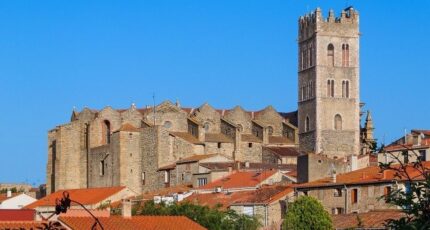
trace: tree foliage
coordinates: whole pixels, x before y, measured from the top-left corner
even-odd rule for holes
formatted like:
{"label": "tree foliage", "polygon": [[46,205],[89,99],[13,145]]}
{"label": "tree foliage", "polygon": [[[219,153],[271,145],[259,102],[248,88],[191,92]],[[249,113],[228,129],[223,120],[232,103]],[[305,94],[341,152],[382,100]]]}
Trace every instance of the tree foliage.
{"label": "tree foliage", "polygon": [[[392,190],[387,194],[380,198],[383,199],[388,203],[398,206],[405,215],[405,216],[399,219],[392,219],[388,220],[386,226],[393,229],[430,229],[430,167],[426,166],[420,155],[413,150],[409,151],[404,151],[399,157],[391,153],[385,153],[390,155],[395,161],[384,164],[386,163],[380,163],[380,167],[382,171],[391,170],[395,172],[395,177],[406,186],[404,188],[398,187]],[[400,158],[401,156],[404,160],[406,154],[408,154],[407,158],[409,158],[411,154],[414,155],[417,160],[412,163],[404,163]],[[404,146],[406,150],[409,147]]]}
{"label": "tree foliage", "polygon": [[306,196],[302,196],[291,204],[289,206],[284,223],[284,230],[299,230],[312,229],[316,230],[321,229],[333,229],[332,221],[329,213],[324,209],[322,205],[319,201],[312,197]]}
{"label": "tree foliage", "polygon": [[221,230],[225,229],[238,230],[255,230],[259,228],[260,224],[257,218],[239,214],[232,210],[223,211],[218,208],[220,207],[210,208],[207,206],[200,206],[189,203],[169,204],[169,205],[162,203],[156,204],[152,201],[148,201],[142,206],[138,206],[133,212],[139,215],[153,215],[157,216],[162,215],[181,216],[185,216],[205,227],[210,230]]}

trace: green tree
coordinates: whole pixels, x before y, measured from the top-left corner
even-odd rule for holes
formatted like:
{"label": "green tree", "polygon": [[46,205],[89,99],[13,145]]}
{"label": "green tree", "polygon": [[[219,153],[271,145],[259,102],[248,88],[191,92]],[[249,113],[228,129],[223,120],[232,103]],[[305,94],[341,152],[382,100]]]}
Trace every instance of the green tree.
{"label": "green tree", "polygon": [[323,206],[319,201],[312,197],[306,196],[302,196],[291,204],[289,206],[284,223],[284,230],[300,230],[311,229],[315,230],[322,229],[326,230],[329,229],[333,229],[332,221],[330,216],[328,212],[324,210]]}
{"label": "green tree", "polygon": [[[408,146],[404,145],[405,150],[400,156],[390,153],[384,153],[389,154],[394,161],[385,164],[380,162],[380,167],[382,171],[389,170],[394,171],[396,180],[405,185],[404,189],[397,187],[396,189],[392,189],[388,194],[381,197],[380,199],[384,199],[388,203],[392,204],[400,208],[405,215],[405,216],[399,219],[393,219],[387,220],[386,226],[391,229],[430,229],[430,164],[424,161],[421,155],[410,149]],[[412,157],[412,154],[417,160],[412,163],[404,163],[403,159]]]}
{"label": "green tree", "polygon": [[255,230],[259,228],[260,224],[257,218],[239,214],[232,210],[220,210],[219,207],[211,208],[207,206],[201,206],[185,202],[186,203],[172,204],[168,205],[163,203],[156,204],[152,201],[148,201],[142,206],[136,207],[136,215],[162,215],[181,216],[185,216],[205,227],[210,230],[221,230],[225,229],[238,230]]}

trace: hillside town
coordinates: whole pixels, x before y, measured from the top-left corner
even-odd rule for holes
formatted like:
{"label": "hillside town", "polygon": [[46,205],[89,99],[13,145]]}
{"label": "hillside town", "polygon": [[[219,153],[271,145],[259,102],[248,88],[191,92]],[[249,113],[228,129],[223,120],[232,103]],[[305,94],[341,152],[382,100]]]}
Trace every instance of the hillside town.
{"label": "hillside town", "polygon": [[236,227],[230,229],[289,229],[289,214],[295,202],[304,197],[314,198],[328,215],[333,229],[392,229],[386,224],[389,219],[398,220],[408,215],[390,199],[394,191],[411,192],[411,184],[428,182],[430,167],[430,130],[417,127],[385,145],[378,145],[374,132],[378,124],[374,123],[372,113],[360,99],[360,79],[359,48],[360,32],[358,11],[351,6],[337,13],[331,10],[326,14],[319,8],[298,18],[298,94],[297,111],[277,111],[270,103],[260,110],[250,111],[239,105],[233,108],[217,108],[208,103],[191,107],[182,105],[183,101],[166,101],[140,107],[133,103],[122,108],[107,106],[103,109],[85,108],[71,110],[70,120],[47,129],[47,144],[46,183],[36,187],[25,184],[0,184],[0,229],[90,229],[167,229],[172,230],[229,229],[225,227],[219,228],[179,211],[185,207],[201,207],[228,215],[238,215],[248,227]]}

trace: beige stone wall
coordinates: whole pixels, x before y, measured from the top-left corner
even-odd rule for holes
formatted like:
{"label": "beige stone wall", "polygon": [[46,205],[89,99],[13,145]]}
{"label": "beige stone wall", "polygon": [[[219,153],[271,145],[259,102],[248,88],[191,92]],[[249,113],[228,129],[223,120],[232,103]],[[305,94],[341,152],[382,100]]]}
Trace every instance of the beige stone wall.
{"label": "beige stone wall", "polygon": [[[242,142],[241,145],[241,153],[236,156],[236,160],[244,162],[247,161],[251,162],[255,162],[257,163],[262,161],[262,146],[264,146],[260,143]],[[251,147],[250,145],[251,143]]]}
{"label": "beige stone wall", "polygon": [[[360,213],[367,212],[374,210],[392,209],[396,209],[396,207],[390,204],[386,204],[384,200],[379,200],[380,197],[384,195],[384,188],[388,186],[393,186],[390,184],[380,184],[376,185],[352,186],[348,186],[347,192],[346,193],[343,186],[327,188],[322,188],[309,191],[308,195],[316,198],[321,201],[325,209],[331,214],[334,208],[343,208],[346,213],[351,213],[356,212]],[[353,188],[358,190],[358,203],[352,203],[351,193]],[[342,189],[342,196],[337,197],[333,194],[335,194],[335,188]]]}
{"label": "beige stone wall", "polygon": [[233,154],[235,149],[234,144],[235,143],[220,143],[220,148],[218,148],[218,143],[205,142],[205,148],[204,152],[210,154],[221,154],[231,158],[233,158]]}

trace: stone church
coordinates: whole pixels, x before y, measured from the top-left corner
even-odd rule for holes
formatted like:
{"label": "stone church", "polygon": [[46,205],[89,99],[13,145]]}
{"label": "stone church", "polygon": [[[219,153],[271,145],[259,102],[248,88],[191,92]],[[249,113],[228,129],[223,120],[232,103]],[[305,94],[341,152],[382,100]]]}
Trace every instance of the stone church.
{"label": "stone church", "polygon": [[264,163],[265,150],[281,149],[284,153],[294,148],[300,156],[312,153],[323,154],[331,158],[340,158],[363,153],[361,146],[373,142],[373,121],[366,121],[369,126],[360,129],[359,64],[359,16],[357,11],[350,8],[345,10],[336,18],[331,10],[327,18],[323,18],[320,9],[299,18],[299,28],[298,43],[299,48],[298,67],[298,111],[290,112],[278,112],[271,105],[259,111],[247,111],[239,106],[232,109],[217,109],[206,103],[197,108],[183,108],[178,102],[174,103],[167,101],[152,107],[138,108],[133,104],[127,109],[114,109],[109,107],[99,110],[85,108],[80,112],[73,110],[70,122],[57,126],[48,132],[47,193],[63,189],[95,187],[126,186],[137,193],[163,188],[172,175],[166,170],[176,163],[189,159],[202,159],[209,156],[231,162]]}

